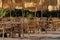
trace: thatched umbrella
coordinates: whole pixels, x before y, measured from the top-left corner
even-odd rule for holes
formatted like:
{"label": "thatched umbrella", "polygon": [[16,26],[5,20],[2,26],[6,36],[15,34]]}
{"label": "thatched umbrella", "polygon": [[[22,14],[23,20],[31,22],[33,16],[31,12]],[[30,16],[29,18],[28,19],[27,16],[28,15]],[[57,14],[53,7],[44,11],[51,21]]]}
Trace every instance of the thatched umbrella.
{"label": "thatched umbrella", "polygon": [[[13,0],[2,0],[2,12],[4,8],[5,9],[6,9],[10,10],[10,17],[11,15],[11,10],[13,10],[14,8],[12,1]],[[5,26],[3,26],[3,40],[4,40],[4,36]],[[1,21],[3,22],[3,20]],[[3,24],[3,25],[4,25],[5,24]]]}

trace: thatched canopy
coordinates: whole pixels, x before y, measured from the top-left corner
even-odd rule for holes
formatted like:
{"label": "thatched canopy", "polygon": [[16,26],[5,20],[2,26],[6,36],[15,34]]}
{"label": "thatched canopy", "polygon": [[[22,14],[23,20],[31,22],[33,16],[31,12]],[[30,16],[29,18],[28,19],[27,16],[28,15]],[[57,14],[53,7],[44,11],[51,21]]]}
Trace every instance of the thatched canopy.
{"label": "thatched canopy", "polygon": [[[51,1],[53,0],[50,1],[46,0],[2,0],[4,1],[1,0],[0,5],[2,1],[3,8],[6,9],[10,9],[11,10],[16,8],[19,9],[26,9],[33,11],[35,11],[37,7],[37,10],[41,10],[44,9],[45,11],[45,7],[46,9],[48,5],[54,5],[52,6],[57,5],[57,1],[55,0]],[[33,5],[33,6],[32,7],[32,5]],[[29,6],[30,6],[30,7],[29,8]],[[32,9],[30,9],[30,8],[31,8]]]}

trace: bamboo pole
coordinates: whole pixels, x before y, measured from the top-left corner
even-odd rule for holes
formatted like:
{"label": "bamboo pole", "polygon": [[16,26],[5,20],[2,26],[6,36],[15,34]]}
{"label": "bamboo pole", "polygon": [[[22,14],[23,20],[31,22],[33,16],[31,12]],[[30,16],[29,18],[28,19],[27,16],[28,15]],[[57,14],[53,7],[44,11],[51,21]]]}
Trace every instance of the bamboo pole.
{"label": "bamboo pole", "polygon": [[[3,40],[4,40],[4,33],[5,29],[4,31],[4,26],[2,24],[3,31]],[[3,10],[3,0],[2,1],[2,12]],[[1,25],[3,22],[3,19],[2,21]],[[2,16],[2,18],[3,18],[3,17]]]}
{"label": "bamboo pole", "polygon": [[[9,6],[10,6],[9,10],[10,8],[10,19],[11,17],[11,12],[12,8],[11,10],[12,6],[12,0],[10,0]],[[13,33],[11,28],[11,37],[13,37]],[[8,0],[8,2],[9,2],[9,1]]]}
{"label": "bamboo pole", "polygon": [[[23,30],[24,24],[24,20],[22,20],[23,22],[21,25],[22,25],[22,30],[21,37],[24,37],[24,33]],[[24,19],[24,14],[25,16],[23,8],[25,7],[23,6],[22,11],[22,18]],[[25,5],[24,4],[24,0],[22,0],[22,5]]]}
{"label": "bamboo pole", "polygon": [[[36,11],[35,11],[35,18],[36,18],[36,15],[37,13],[36,13],[37,12],[37,5],[34,6],[36,7]],[[35,28],[35,33],[36,33],[37,28]],[[36,26],[38,25],[35,22]],[[36,0],[35,0],[36,1]],[[36,20],[36,19],[35,19]]]}

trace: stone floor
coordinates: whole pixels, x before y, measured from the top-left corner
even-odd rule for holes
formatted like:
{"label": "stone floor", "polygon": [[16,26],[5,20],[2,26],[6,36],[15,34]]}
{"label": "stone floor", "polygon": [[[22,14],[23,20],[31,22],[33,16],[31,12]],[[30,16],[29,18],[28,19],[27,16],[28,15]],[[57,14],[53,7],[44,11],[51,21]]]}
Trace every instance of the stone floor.
{"label": "stone floor", "polygon": [[37,38],[39,37],[33,37],[29,38],[3,38],[5,39],[1,38],[0,39],[1,40],[60,40],[60,38],[51,38],[45,37],[39,38],[41,37]]}

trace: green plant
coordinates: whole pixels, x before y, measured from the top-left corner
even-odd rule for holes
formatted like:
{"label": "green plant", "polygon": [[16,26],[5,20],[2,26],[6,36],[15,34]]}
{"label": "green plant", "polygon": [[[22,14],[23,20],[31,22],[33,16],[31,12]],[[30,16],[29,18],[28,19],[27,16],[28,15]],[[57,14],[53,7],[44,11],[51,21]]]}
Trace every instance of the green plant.
{"label": "green plant", "polygon": [[6,16],[4,15],[8,13],[8,10],[6,10],[0,9],[0,17]]}
{"label": "green plant", "polygon": [[28,12],[27,11],[26,16],[31,18],[32,16],[33,18],[33,14]]}

